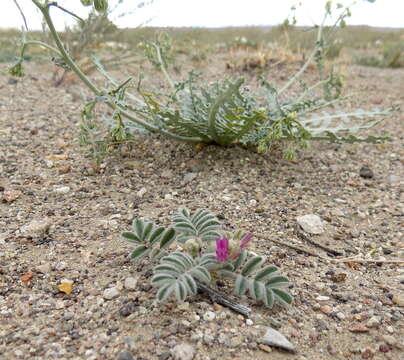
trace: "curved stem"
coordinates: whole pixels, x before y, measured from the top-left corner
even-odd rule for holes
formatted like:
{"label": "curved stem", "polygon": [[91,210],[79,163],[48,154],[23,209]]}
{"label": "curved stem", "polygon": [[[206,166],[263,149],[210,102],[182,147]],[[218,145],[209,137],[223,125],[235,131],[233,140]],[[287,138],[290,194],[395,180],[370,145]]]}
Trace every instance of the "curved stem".
{"label": "curved stem", "polygon": [[56,48],[44,42],[36,40],[29,40],[23,42],[22,50],[22,54],[24,52],[26,47],[29,45],[34,45],[42,47],[53,52],[59,56],[61,56],[62,55],[60,51]]}
{"label": "curved stem", "polygon": [[[50,30],[61,56],[63,57],[67,64],[76,74],[97,96],[101,96],[105,94],[103,90],[98,89],[96,85],[87,77],[77,65],[68,53],[65,48],[56,30],[49,13],[49,5],[47,1],[43,5],[37,0],[32,0],[42,13],[47,24]],[[155,132],[163,134],[171,138],[187,142],[191,142],[195,143],[202,142],[202,138],[188,137],[180,136],[154,126],[134,116],[126,111],[122,106],[118,105],[112,100],[108,98],[106,104],[113,109],[121,111],[119,112],[128,119],[142,126],[151,132]]]}
{"label": "curved stem", "polygon": [[81,70],[76,64],[66,50],[56,30],[52,20],[49,13],[49,7],[47,4],[43,5],[38,2],[38,0],[32,0],[37,6],[42,13],[51,33],[54,40],[60,52],[67,64],[86,85],[97,95],[101,95],[102,93],[96,86]]}

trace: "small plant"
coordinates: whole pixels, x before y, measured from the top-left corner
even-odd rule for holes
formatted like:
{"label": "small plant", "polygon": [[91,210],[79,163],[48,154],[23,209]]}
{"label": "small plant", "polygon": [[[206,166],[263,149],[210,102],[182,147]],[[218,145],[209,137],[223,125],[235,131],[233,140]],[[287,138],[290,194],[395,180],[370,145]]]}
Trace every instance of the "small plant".
{"label": "small plant", "polygon": [[174,216],[172,225],[168,227],[160,227],[151,222],[140,219],[133,220],[132,232],[122,232],[122,238],[136,245],[131,257],[135,260],[148,256],[149,260],[157,263],[153,269],[152,285],[157,288],[157,299],[164,302],[173,294],[178,301],[184,301],[187,297],[196,295],[199,283],[210,285],[217,279],[222,277],[230,279],[234,282],[234,294],[240,297],[247,293],[257,302],[262,302],[266,307],[271,308],[276,304],[289,305],[294,301],[287,289],[290,284],[288,278],[280,274],[278,267],[271,265],[262,267],[266,260],[265,257],[256,255],[246,249],[254,234],[239,231],[233,234],[223,232],[219,221],[210,211],[199,209],[193,215],[186,209],[180,209]]}
{"label": "small plant", "polygon": [[[361,131],[375,125],[390,113],[389,110],[380,111],[376,110],[367,112],[360,110],[347,113],[321,114],[320,111],[337,103],[341,94],[341,79],[335,72],[325,76],[322,62],[325,53],[327,40],[335,30],[338,24],[343,25],[346,17],[350,15],[349,9],[336,5],[340,12],[335,27],[325,29],[324,24],[331,15],[332,1],[327,1],[324,19],[318,30],[317,38],[314,49],[303,66],[278,91],[265,81],[261,81],[260,91],[256,95],[244,85],[244,79],[230,80],[226,79],[215,84],[200,86],[194,73],[190,72],[187,81],[172,81],[168,71],[170,57],[171,41],[167,36],[161,36],[154,42],[149,42],[144,45],[145,55],[156,68],[163,73],[172,90],[167,94],[160,94],[141,88],[141,81],[135,86],[130,77],[120,85],[103,67],[99,61],[94,60],[95,66],[108,81],[110,88],[100,88],[80,68],[64,45],[55,29],[49,10],[53,6],[58,6],[55,2],[47,0],[32,0],[42,13],[56,44],[56,48],[44,43],[31,41],[23,43],[19,64],[21,64],[26,46],[35,43],[54,52],[61,63],[76,74],[89,88],[95,95],[91,102],[91,110],[98,103],[104,103],[113,109],[114,117],[107,122],[112,125],[110,138],[117,144],[133,140],[129,135],[139,131],[145,131],[161,134],[173,139],[193,143],[218,144],[224,146],[239,145],[255,148],[263,152],[280,143],[286,143],[285,157],[292,158],[296,148],[300,146],[305,147],[312,141],[318,140],[336,142],[375,142],[386,140],[386,136],[360,136]],[[289,97],[287,94],[291,87],[300,82],[300,77],[313,61],[317,63],[320,73],[320,81],[310,86],[304,85],[299,96]],[[103,139],[86,139],[93,126],[85,126],[82,138],[84,144],[94,144],[103,151],[97,150],[92,153],[101,154],[110,144]],[[317,96],[315,89],[324,89],[324,96]],[[15,73],[22,73],[21,65],[13,69]],[[137,89],[137,94],[130,93],[130,89]],[[101,1],[103,10],[107,1]]]}

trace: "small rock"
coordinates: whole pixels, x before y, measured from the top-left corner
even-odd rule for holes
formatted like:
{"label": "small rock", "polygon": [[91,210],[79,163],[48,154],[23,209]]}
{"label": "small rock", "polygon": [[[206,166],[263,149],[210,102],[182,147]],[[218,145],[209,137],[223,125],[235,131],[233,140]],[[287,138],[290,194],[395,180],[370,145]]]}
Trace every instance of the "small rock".
{"label": "small rock", "polygon": [[165,194],[164,197],[165,200],[172,200],[173,199],[173,195],[171,194]]}
{"label": "small rock", "polygon": [[287,340],[285,336],[279,332],[271,328],[267,328],[265,335],[257,342],[267,345],[281,348],[291,352],[295,352],[295,346]]}
{"label": "small rock", "polygon": [[344,313],[340,312],[337,312],[336,315],[337,318],[342,321],[345,320],[346,317]]}
{"label": "small rock", "polygon": [[364,333],[369,332],[369,329],[363,324],[361,322],[350,327],[349,330],[350,331],[354,333]]}
{"label": "small rock", "polygon": [[326,301],[330,300],[330,297],[326,296],[321,296],[321,295],[315,298],[317,299],[315,300],[320,301]]}
{"label": "small rock", "polygon": [[51,265],[48,263],[44,263],[46,264],[42,264],[36,267],[36,270],[41,273],[43,274],[47,274],[51,272]]}
{"label": "small rock", "polygon": [[400,307],[404,307],[404,295],[403,293],[393,294],[392,302]]}
{"label": "small rock", "polygon": [[195,350],[193,346],[189,344],[183,343],[184,344],[179,344],[174,347],[171,351],[174,360],[191,360],[194,358],[195,354]]}
{"label": "small rock", "polygon": [[381,323],[379,318],[375,316],[373,316],[367,321],[366,326],[370,328],[378,328],[380,326],[380,322]]}
{"label": "small rock", "polygon": [[23,226],[20,230],[23,235],[30,237],[36,237],[40,238],[44,236],[49,230],[51,225],[51,221],[48,219],[44,219],[46,220],[34,220],[30,222],[30,223]]}
{"label": "small rock", "polygon": [[126,351],[119,353],[117,359],[118,360],[134,360],[133,356],[130,352]]}
{"label": "small rock", "polygon": [[248,326],[252,326],[253,325],[253,321],[250,319],[246,319],[246,325]]}
{"label": "small rock", "polygon": [[19,198],[22,193],[21,191],[17,190],[5,190],[3,193],[3,201],[7,203],[10,203],[14,201],[18,198]]}
{"label": "small rock", "polygon": [[138,278],[137,280],[137,278],[129,277],[125,279],[124,286],[127,290],[132,290],[132,291],[136,289],[137,285]]}
{"label": "small rock", "polygon": [[207,311],[203,316],[203,318],[204,320],[209,322],[214,320],[216,316],[214,312],[210,311]]}
{"label": "small rock", "polygon": [[147,191],[148,190],[144,187],[143,187],[137,192],[137,196],[140,198],[142,198],[144,196]]}
{"label": "small rock", "polygon": [[107,300],[111,300],[118,297],[120,294],[119,290],[116,287],[113,287],[105,289],[103,293],[103,297]]}
{"label": "small rock", "polygon": [[14,85],[18,83],[18,79],[13,78],[9,78],[7,82],[8,82],[9,85]]}
{"label": "small rock", "polygon": [[71,189],[70,188],[69,186],[55,186],[53,189],[54,192],[60,194],[65,194],[69,193]]}
{"label": "small rock", "polygon": [[296,218],[297,222],[302,228],[305,232],[312,234],[322,234],[324,231],[324,227],[322,221],[319,216],[318,216],[314,214],[310,214],[306,215],[300,216]]}
{"label": "small rock", "polygon": [[258,347],[265,352],[269,353],[272,352],[272,348],[270,346],[263,344],[259,344]]}
{"label": "small rock", "polygon": [[391,175],[387,176],[386,181],[389,185],[394,185],[399,184],[403,181],[401,176],[393,174],[389,174]]}
{"label": "small rock", "polygon": [[393,336],[389,335],[383,335],[382,337],[383,341],[387,344],[391,346],[395,346],[397,343],[397,341]]}
{"label": "small rock", "polygon": [[191,182],[197,177],[197,173],[190,172],[190,173],[185,174],[185,175],[183,179],[182,184],[185,185]]}
{"label": "small rock", "polygon": [[64,320],[68,321],[72,319],[74,316],[75,315],[71,312],[64,312],[63,316]]}
{"label": "small rock", "polygon": [[138,304],[137,303],[133,301],[130,301],[126,303],[119,309],[120,316],[126,317],[130,315],[135,312],[138,306]]}
{"label": "small rock", "polygon": [[372,179],[374,177],[374,173],[373,172],[370,168],[369,166],[365,165],[363,166],[362,166],[359,172],[360,177],[364,178],[365,179]]}
{"label": "small rock", "polygon": [[174,174],[173,173],[171,170],[165,170],[161,173],[161,177],[164,178],[172,178]]}
{"label": "small rock", "polygon": [[390,347],[389,346],[385,344],[381,344],[379,347],[379,351],[383,353],[386,353],[390,351]]}
{"label": "small rock", "polygon": [[368,348],[361,350],[361,355],[362,359],[372,359],[374,356],[374,351],[372,349]]}
{"label": "small rock", "polygon": [[320,311],[324,313],[326,315],[330,315],[332,313],[333,309],[331,306],[327,305],[324,305],[320,307]]}

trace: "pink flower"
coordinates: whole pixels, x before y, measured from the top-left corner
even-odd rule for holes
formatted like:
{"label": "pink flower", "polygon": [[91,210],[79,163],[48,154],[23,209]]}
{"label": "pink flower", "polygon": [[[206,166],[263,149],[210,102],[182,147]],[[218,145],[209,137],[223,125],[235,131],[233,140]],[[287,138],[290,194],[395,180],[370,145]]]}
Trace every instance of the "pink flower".
{"label": "pink flower", "polygon": [[229,254],[228,255],[229,245],[229,239],[224,237],[225,238],[217,238],[216,241],[216,256],[217,260],[222,262],[226,260]]}
{"label": "pink flower", "polygon": [[240,249],[243,249],[248,243],[251,239],[253,235],[252,233],[249,233],[247,234],[241,239],[240,244]]}

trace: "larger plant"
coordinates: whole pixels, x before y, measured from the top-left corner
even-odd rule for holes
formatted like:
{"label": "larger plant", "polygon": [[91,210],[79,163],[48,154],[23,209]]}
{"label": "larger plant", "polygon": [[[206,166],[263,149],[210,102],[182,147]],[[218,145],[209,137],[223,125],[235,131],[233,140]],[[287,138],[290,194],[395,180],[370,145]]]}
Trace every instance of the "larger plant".
{"label": "larger plant", "polygon": [[293,300],[291,295],[288,291],[289,280],[279,273],[279,269],[273,265],[263,266],[266,260],[264,256],[259,256],[246,249],[253,235],[240,231],[234,234],[225,233],[221,228],[221,224],[213,214],[206,210],[199,209],[192,216],[187,209],[180,209],[174,216],[172,225],[168,227],[160,227],[151,222],[140,219],[133,220],[132,231],[122,233],[122,237],[135,245],[132,256],[135,261],[147,256],[149,260],[156,263],[153,270],[152,285],[158,289],[157,294],[158,301],[164,301],[172,295],[179,301],[184,301],[187,297],[196,295],[198,288],[198,282],[210,285],[219,277],[227,278],[233,281],[234,293],[240,297],[248,293],[256,302],[261,302],[267,307],[272,308],[274,304],[289,305]]}
{"label": "larger plant", "polygon": [[[312,86],[305,85],[299,95],[294,97],[287,96],[288,90],[297,82],[310,63],[316,59],[322,72],[321,61],[326,44],[324,25],[327,19],[331,17],[331,1],[326,2],[326,12],[323,23],[319,26],[317,40],[312,53],[299,71],[278,91],[263,80],[258,94],[254,94],[245,86],[244,79],[227,80],[206,86],[200,86],[195,75],[191,73],[186,81],[176,82],[170,78],[167,67],[167,60],[169,45],[166,38],[145,44],[146,55],[153,65],[163,72],[173,91],[163,95],[141,88],[140,80],[135,87],[131,78],[121,83],[117,82],[96,59],[95,64],[108,81],[110,88],[100,88],[86,76],[66,49],[55,29],[50,13],[50,8],[58,4],[48,0],[32,0],[42,13],[57,47],[31,41],[56,53],[66,67],[76,73],[95,95],[83,111],[82,134],[82,142],[100,148],[92,154],[96,156],[106,150],[105,142],[99,141],[93,136],[98,123],[92,113],[97,103],[104,103],[113,109],[113,115],[109,122],[111,127],[109,141],[114,144],[127,141],[135,131],[146,131],[162,134],[173,139],[194,143],[218,144],[225,146],[237,144],[254,147],[264,152],[274,143],[285,142],[289,144],[286,154],[291,157],[296,146],[307,146],[309,141],[320,140],[335,142],[376,142],[387,138],[382,136],[361,136],[360,132],[380,122],[390,111],[367,111],[359,110],[346,113],[321,113],[322,109],[335,104],[339,99],[341,92],[341,81],[337,74],[333,73]],[[340,12],[335,26],[328,30],[327,35],[333,32],[338,24],[343,24],[346,17],[350,15],[349,10],[337,6]],[[102,11],[107,7],[107,0],[81,1]],[[20,73],[24,51],[28,43],[24,43],[20,61],[11,71],[15,74]],[[316,88],[324,88],[323,96],[314,96]],[[130,88],[136,88],[137,95],[129,93]]]}

